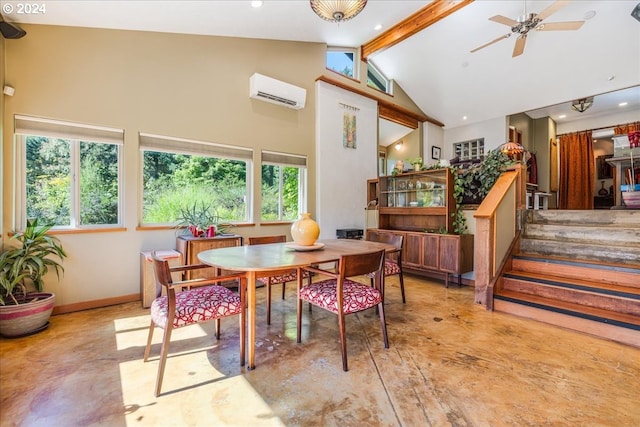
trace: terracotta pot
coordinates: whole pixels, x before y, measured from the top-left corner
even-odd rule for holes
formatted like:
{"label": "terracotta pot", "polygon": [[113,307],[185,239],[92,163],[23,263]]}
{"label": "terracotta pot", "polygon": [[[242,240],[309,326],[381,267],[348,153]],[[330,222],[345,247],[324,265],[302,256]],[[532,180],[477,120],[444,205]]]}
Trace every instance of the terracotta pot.
{"label": "terracotta pot", "polygon": [[310,217],[311,213],[301,213],[299,219],[292,224],[291,230],[292,238],[297,245],[310,246],[314,244],[319,237],[320,231],[318,224]]}
{"label": "terracotta pot", "polygon": [[0,335],[7,337],[17,337],[31,334],[46,329],[52,311],[55,304],[55,294],[49,293],[29,293],[28,298],[38,298],[34,301],[18,305],[10,305],[0,306]]}

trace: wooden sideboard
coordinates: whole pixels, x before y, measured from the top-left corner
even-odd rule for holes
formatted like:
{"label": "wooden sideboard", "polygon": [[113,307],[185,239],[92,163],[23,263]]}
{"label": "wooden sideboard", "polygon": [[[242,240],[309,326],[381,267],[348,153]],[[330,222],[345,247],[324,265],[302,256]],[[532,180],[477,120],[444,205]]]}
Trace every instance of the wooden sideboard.
{"label": "wooden sideboard", "polygon": [[444,278],[446,287],[448,287],[450,274],[457,275],[459,286],[462,274],[473,270],[474,235],[459,235],[383,229],[367,229],[367,238],[372,234],[381,234],[385,233],[398,234],[405,236],[402,256],[403,268],[413,272],[439,276]]}
{"label": "wooden sideboard", "polygon": [[[200,252],[211,249],[238,246],[242,246],[242,236],[238,235],[220,235],[212,238],[202,237],[196,237],[189,235],[181,235],[176,237],[176,249],[182,254],[185,265],[200,264],[197,256]],[[189,280],[199,278],[210,277],[221,273],[213,267],[209,268],[201,269],[185,272],[184,280]]]}

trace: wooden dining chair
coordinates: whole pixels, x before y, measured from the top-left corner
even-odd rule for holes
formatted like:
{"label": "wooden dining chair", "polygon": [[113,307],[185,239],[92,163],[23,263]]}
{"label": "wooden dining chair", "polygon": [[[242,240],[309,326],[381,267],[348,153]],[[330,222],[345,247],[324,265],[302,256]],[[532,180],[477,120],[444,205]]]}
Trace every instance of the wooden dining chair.
{"label": "wooden dining chair", "polygon": [[[286,283],[298,280],[297,279],[297,270],[294,269],[272,272],[269,277],[261,277],[256,280],[265,285],[267,290],[267,324],[270,325],[271,305],[271,285],[282,284],[282,299],[285,300],[285,291]],[[286,235],[275,235],[272,236],[248,237],[248,245],[253,245],[277,243],[286,243]],[[310,278],[309,274],[305,273],[305,278]]]}
{"label": "wooden dining chair", "polygon": [[[387,277],[395,275],[399,275],[400,288],[401,292],[402,302],[406,304],[402,265],[402,254],[404,238],[403,235],[388,233],[369,233],[367,240],[372,241],[389,244],[395,247],[395,250],[386,252],[384,268],[384,275]],[[374,278],[373,274],[370,274],[371,284],[373,286]]]}
{"label": "wooden dining chair", "polygon": [[[338,273],[313,267],[304,267],[303,270],[330,278],[302,286],[302,279],[298,279],[297,324],[297,343],[301,342],[302,301],[306,301],[331,312],[337,314],[340,335],[343,370],[348,371],[345,323],[345,315],[362,311],[373,307],[377,307],[381,325],[384,344],[384,348],[389,348],[383,304],[383,293],[384,281],[383,270],[385,251],[381,251],[351,255],[342,255],[338,263]],[[374,274],[374,287],[369,286],[350,279],[349,277],[365,275],[370,273]]]}
{"label": "wooden dining chair", "polygon": [[[156,298],[151,305],[151,320],[146,348],[144,355],[144,362],[148,360],[155,326],[164,329],[157,375],[155,393],[156,397],[160,394],[172,330],[178,328],[194,324],[215,320],[215,333],[216,339],[220,339],[220,318],[239,314],[240,322],[240,363],[242,367],[245,362],[245,334],[246,326],[245,311],[246,273],[237,273],[177,282],[173,282],[171,272],[186,271],[210,267],[203,264],[184,266],[170,267],[168,261],[158,256],[155,251],[151,253],[156,280]],[[232,280],[239,280],[238,293],[218,283]],[[166,294],[162,296],[163,288]]]}

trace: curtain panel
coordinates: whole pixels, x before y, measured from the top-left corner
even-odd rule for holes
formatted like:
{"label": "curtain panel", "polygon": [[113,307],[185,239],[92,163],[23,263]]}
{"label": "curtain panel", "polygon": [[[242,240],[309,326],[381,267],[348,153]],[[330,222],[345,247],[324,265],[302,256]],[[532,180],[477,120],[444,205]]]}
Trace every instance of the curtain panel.
{"label": "curtain panel", "polygon": [[594,164],[593,143],[591,131],[586,131],[562,135],[559,142],[560,148],[560,176],[559,199],[559,209],[565,209],[588,210],[593,209],[594,175],[595,168]]}

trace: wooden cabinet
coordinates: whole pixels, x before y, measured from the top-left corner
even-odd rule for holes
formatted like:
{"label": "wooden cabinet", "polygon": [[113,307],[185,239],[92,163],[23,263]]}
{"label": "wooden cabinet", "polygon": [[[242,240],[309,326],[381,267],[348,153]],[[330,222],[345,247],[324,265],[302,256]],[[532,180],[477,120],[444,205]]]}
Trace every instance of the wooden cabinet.
{"label": "wooden cabinet", "polygon": [[446,285],[448,287],[450,273],[458,276],[458,284],[460,284],[460,275],[473,270],[473,256],[474,244],[473,235],[457,235],[402,231],[398,230],[370,229],[367,232],[367,238],[373,233],[380,234],[385,233],[400,234],[405,236],[402,256],[404,268],[413,272],[443,277]]}
{"label": "wooden cabinet", "polygon": [[378,228],[385,229],[412,231],[448,232],[452,230],[452,214],[455,210],[455,201],[453,195],[453,174],[448,168],[430,170],[380,177],[379,182],[379,223]]}
{"label": "wooden cabinet", "polygon": [[[176,238],[176,249],[182,254],[185,265],[197,264],[201,264],[197,257],[200,252],[211,249],[238,246],[242,246],[242,237],[238,235],[222,235],[211,238],[201,237],[196,237],[189,235],[181,235]],[[201,269],[185,272],[185,280],[208,277],[221,273],[212,267],[211,268]]]}

